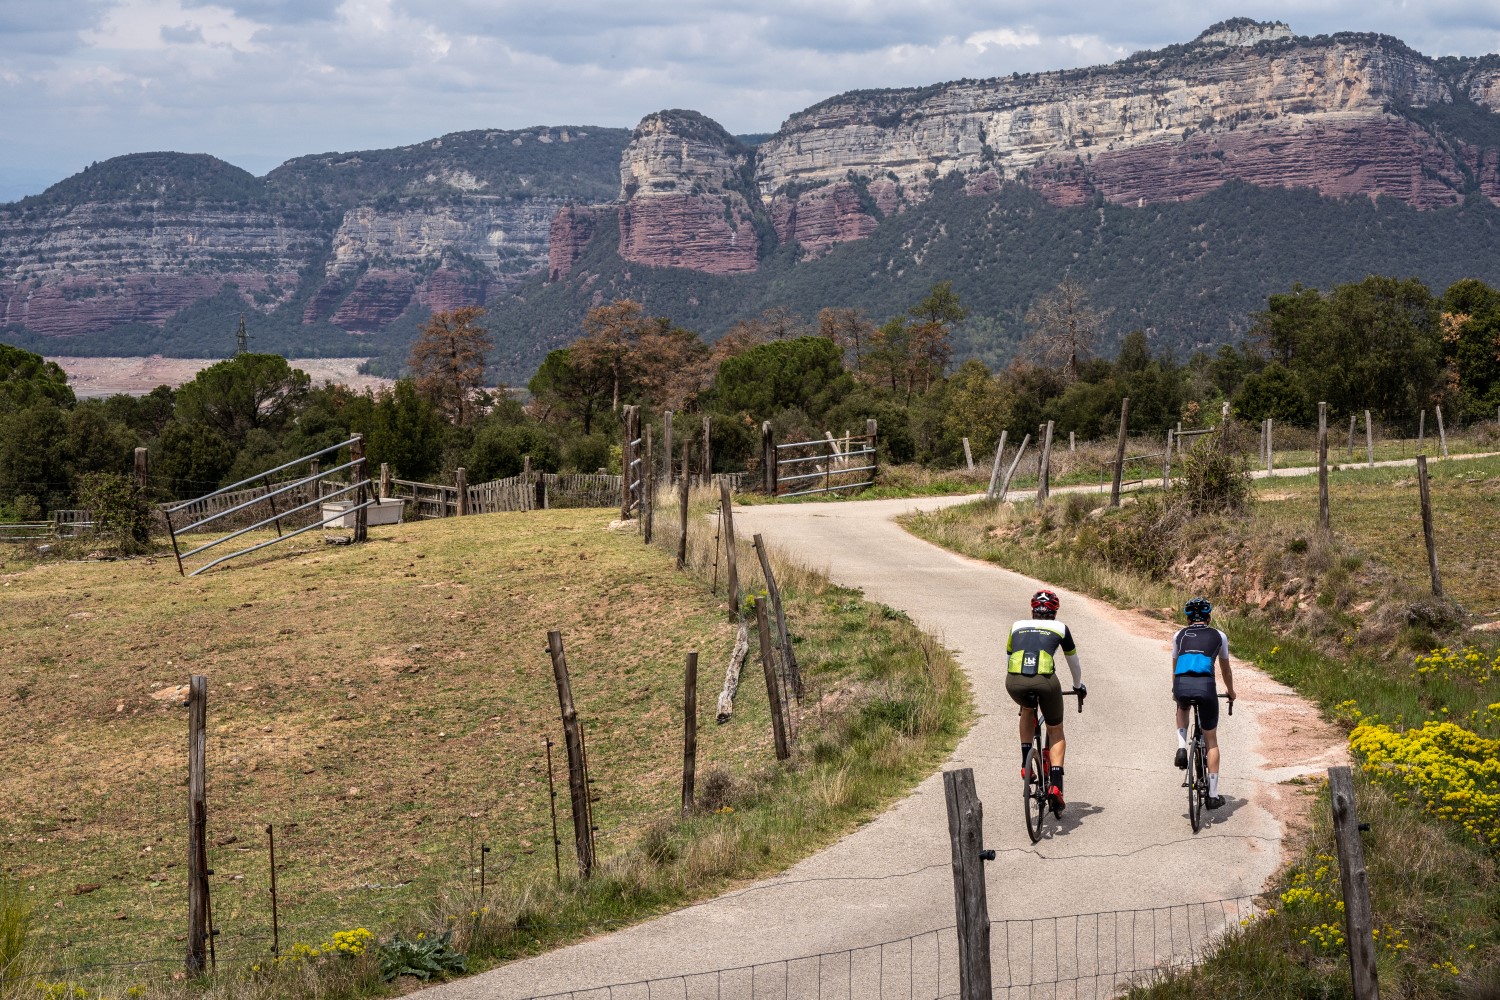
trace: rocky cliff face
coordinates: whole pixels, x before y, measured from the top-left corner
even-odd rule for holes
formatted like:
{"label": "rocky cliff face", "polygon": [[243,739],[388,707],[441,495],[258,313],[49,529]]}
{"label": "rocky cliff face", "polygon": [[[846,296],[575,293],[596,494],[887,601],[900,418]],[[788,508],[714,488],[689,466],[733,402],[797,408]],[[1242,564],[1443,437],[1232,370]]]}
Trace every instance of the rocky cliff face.
{"label": "rocky cliff face", "polygon": [[[648,117],[635,132],[622,164],[621,255],[632,261],[728,274],[755,266],[744,222],[759,212],[782,244],[795,243],[806,257],[871,234],[881,219],[927,197],[934,182],[956,174],[972,195],[988,195],[1010,180],[1033,184],[1054,204],[1075,205],[1098,199],[1133,205],[1193,199],[1234,179],[1264,186],[1307,187],[1329,196],[1393,197],[1423,210],[1457,204],[1472,190],[1500,200],[1500,117],[1490,121],[1482,108],[1500,110],[1500,70],[1475,63],[1459,75],[1388,37],[1352,34],[1298,40],[1286,24],[1237,19],[1215,25],[1189,44],[1137,55],[1111,66],[940,85],[916,90],[852,92],[793,115],[752,157],[755,190],[740,200],[745,159],[710,122],[675,111]],[[568,239],[567,250],[552,260],[553,279],[566,274],[589,235],[572,221],[553,231]],[[1457,103],[1473,108],[1462,138],[1422,113]]]}
{"label": "rocky cliff face", "polygon": [[744,174],[751,154],[718,125],[693,111],[665,111],[646,117],[636,129],[621,161],[620,255],[627,260],[661,266],[683,267],[714,274],[753,272],[758,266],[760,246]]}
{"label": "rocky cliff face", "polygon": [[298,284],[298,270],[327,244],[315,224],[281,213],[220,204],[161,206],[151,203],[111,201],[38,208],[27,211],[0,211],[0,325],[15,324],[49,336],[72,336],[123,323],[158,323],[191,304],[236,285],[248,309],[271,309],[288,299]]}

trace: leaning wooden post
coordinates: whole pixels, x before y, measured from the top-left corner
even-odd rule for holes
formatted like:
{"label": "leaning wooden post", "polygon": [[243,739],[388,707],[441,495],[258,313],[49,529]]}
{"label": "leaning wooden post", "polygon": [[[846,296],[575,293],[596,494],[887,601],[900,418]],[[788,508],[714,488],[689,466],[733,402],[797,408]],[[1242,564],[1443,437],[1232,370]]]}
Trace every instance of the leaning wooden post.
{"label": "leaning wooden post", "polygon": [[730,602],[730,621],[738,620],[741,596],[737,571],[737,555],[733,521],[731,492],[727,480],[720,480],[721,507],[726,548],[727,585]]}
{"label": "leaning wooden post", "polygon": [[972,450],[969,438],[966,436],[962,438],[962,442],[965,458],[967,470],[974,471],[974,464]]}
{"label": "leaning wooden post", "polygon": [[1373,934],[1373,923],[1367,874],[1357,813],[1351,769],[1345,765],[1328,769],[1328,779],[1345,912],[1346,934],[1355,1000],[1378,1000],[1379,993]]}
{"label": "leaning wooden post", "polygon": [[1445,459],[1449,457],[1448,447],[1446,441],[1446,437],[1445,428],[1441,406],[1436,406],[1435,411],[1438,427],[1440,439],[1440,446],[1441,456]]}
{"label": "leaning wooden post", "polygon": [[1023,436],[1023,440],[1006,472],[996,499],[997,503],[1003,502],[1007,494],[1014,474],[1030,440],[1029,433]]}
{"label": "leaning wooden post", "polygon": [[1040,507],[1044,507],[1050,495],[1050,454],[1053,432],[1053,421],[1049,420],[1044,424],[1037,495],[1037,502]]}
{"label": "leaning wooden post", "polygon": [[1367,446],[1367,462],[1369,467],[1374,468],[1373,443],[1373,439],[1371,417],[1369,409],[1365,409],[1364,414],[1365,433]]}
{"label": "leaning wooden post", "polygon": [[800,699],[804,692],[804,687],[795,653],[790,640],[782,599],[762,536],[758,533],[753,536],[753,544],[756,550],[770,600],[772,612],[775,616],[785,670],[795,696]]}
{"label": "leaning wooden post", "polygon": [[1416,460],[1424,538],[1433,596],[1440,598],[1444,597],[1439,571],[1432,514],[1426,456],[1418,455]]}
{"label": "leaning wooden post", "polygon": [[1123,464],[1126,446],[1130,397],[1123,397],[1121,405],[1121,413],[1117,441],[1117,448],[1113,473],[1111,492],[1110,507],[1118,507],[1120,503]]}
{"label": "leaning wooden post", "polygon": [[548,641],[558,695],[568,757],[571,805],[580,878],[586,879],[590,877],[594,863],[592,830],[589,821],[589,809],[581,731],[572,696],[561,631],[553,630],[548,632]]}
{"label": "leaning wooden post", "polygon": [[206,716],[207,678],[202,675],[191,675],[189,684],[188,795],[188,825],[189,829],[188,866],[188,917],[186,969],[188,977],[197,977],[205,971],[208,946],[209,908],[210,904],[206,844]]}
{"label": "leaning wooden post", "polygon": [[1320,401],[1318,405],[1319,418],[1318,441],[1319,529],[1326,534],[1330,531],[1330,520],[1328,482],[1328,446],[1327,403]]}
{"label": "leaning wooden post", "polygon": [[769,702],[776,756],[778,760],[787,760],[790,756],[780,690],[771,649],[770,633],[765,598],[757,596],[754,602],[761,657]]}
{"label": "leaning wooden post", "polygon": [[143,491],[148,485],[149,478],[148,469],[148,449],[144,447],[136,447],[133,453],[133,471],[135,484]]}
{"label": "leaning wooden post", "polygon": [[681,796],[681,809],[683,817],[688,815],[694,810],[697,730],[697,677],[698,651],[689,651],[686,657],[684,687],[684,751]]}
{"label": "leaning wooden post", "polygon": [[959,984],[958,1000],[991,1000],[990,926],[983,862],[993,854],[984,850],[982,804],[978,798],[971,767],[943,772],[951,848],[958,944]]}
{"label": "leaning wooden post", "polygon": [[684,569],[687,561],[687,548],[689,524],[689,496],[688,451],[685,444],[683,452],[682,473],[678,486],[679,494],[679,529],[676,566],[680,570]]}
{"label": "leaning wooden post", "polygon": [[991,475],[986,493],[988,499],[993,500],[999,479],[1002,460],[1008,431],[1002,430],[995,455]]}
{"label": "leaning wooden post", "polygon": [[364,542],[368,540],[368,509],[364,506],[368,498],[367,487],[368,475],[363,436],[355,434],[350,447],[352,460],[356,463],[352,469],[353,481],[359,485],[354,493],[355,517],[353,532],[353,541]]}

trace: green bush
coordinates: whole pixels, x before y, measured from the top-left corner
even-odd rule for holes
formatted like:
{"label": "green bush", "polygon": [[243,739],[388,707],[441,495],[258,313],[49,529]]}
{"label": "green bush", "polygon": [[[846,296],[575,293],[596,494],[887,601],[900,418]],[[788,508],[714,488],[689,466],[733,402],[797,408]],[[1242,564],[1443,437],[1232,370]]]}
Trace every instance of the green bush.
{"label": "green bush", "polygon": [[85,474],[78,479],[78,502],[91,512],[97,534],[111,542],[121,553],[129,554],[146,551],[150,542],[150,531],[155,515],[155,510],[144,488],[128,477],[119,474],[98,472]]}

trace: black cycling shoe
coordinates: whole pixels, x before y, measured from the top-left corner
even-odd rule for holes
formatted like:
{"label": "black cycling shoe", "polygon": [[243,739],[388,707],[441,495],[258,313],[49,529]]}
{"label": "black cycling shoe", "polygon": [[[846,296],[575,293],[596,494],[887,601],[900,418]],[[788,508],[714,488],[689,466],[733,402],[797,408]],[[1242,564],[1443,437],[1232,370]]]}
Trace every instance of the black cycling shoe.
{"label": "black cycling shoe", "polygon": [[1186,769],[1187,765],[1187,752],[1185,748],[1178,748],[1175,753],[1174,762],[1175,767],[1182,769]]}
{"label": "black cycling shoe", "polygon": [[1222,796],[1211,796],[1206,799],[1205,804],[1210,810],[1216,810],[1222,807],[1225,803],[1225,798]]}

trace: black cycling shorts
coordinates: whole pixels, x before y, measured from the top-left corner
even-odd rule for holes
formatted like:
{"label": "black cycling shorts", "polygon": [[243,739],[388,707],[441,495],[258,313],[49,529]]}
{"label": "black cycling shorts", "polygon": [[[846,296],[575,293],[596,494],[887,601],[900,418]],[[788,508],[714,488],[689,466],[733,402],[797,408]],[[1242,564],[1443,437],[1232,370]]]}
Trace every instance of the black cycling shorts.
{"label": "black cycling shorts", "polygon": [[1063,724],[1064,712],[1064,702],[1060,683],[1057,674],[1029,676],[1018,674],[1006,674],[1006,689],[1012,700],[1023,707],[1030,707],[1024,696],[1034,694],[1048,726],[1057,726]]}
{"label": "black cycling shorts", "polygon": [[1201,727],[1205,732],[1215,730],[1219,719],[1219,703],[1214,675],[1199,675],[1185,674],[1174,676],[1172,689],[1173,697],[1179,707],[1186,708],[1194,701],[1198,702],[1200,723]]}

